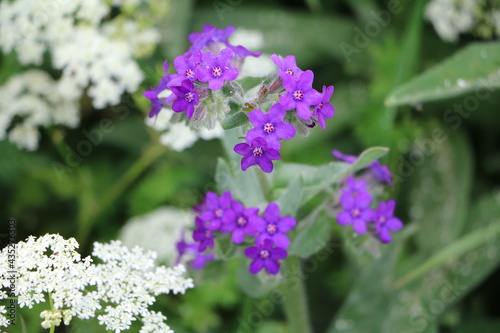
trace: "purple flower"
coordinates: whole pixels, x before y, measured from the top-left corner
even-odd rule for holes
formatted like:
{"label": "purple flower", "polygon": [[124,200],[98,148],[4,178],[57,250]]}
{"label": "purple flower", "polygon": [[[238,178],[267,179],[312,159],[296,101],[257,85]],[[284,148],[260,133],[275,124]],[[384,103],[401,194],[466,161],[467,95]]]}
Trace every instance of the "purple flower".
{"label": "purple flower", "polygon": [[351,201],[346,205],[342,205],[344,209],[338,213],[337,218],[337,223],[344,226],[345,225],[352,224],[354,231],[360,234],[366,233],[367,229],[366,224],[372,221],[374,214],[373,210],[369,207],[361,205],[360,203],[355,201]]}
{"label": "purple flower", "polygon": [[202,220],[198,217],[195,220],[195,222],[197,227],[193,232],[193,240],[198,243],[199,243],[198,251],[200,252],[204,252],[205,251],[207,247],[212,248],[214,247],[214,237],[213,230],[207,228]]}
{"label": "purple flower", "polygon": [[340,203],[343,209],[337,216],[337,224],[344,225],[352,224],[355,231],[360,234],[364,234],[367,230],[366,224],[373,220],[373,211],[369,206],[373,199],[369,192],[366,189],[366,182],[362,180],[356,181],[352,176],[347,178],[347,187],[344,189],[340,198]]}
{"label": "purple flower", "polygon": [[388,166],[383,165],[378,161],[374,161],[370,166],[370,168],[375,177],[382,182],[386,183],[390,186],[392,186],[392,175],[390,170]]}
{"label": "purple flower", "polygon": [[224,48],[217,56],[209,52],[202,54],[202,64],[197,69],[198,80],[202,82],[208,82],[209,88],[212,90],[217,90],[221,88],[225,81],[231,81],[236,79],[238,75],[238,70],[230,65],[233,58],[233,51],[228,48]]}
{"label": "purple flower", "polygon": [[233,34],[235,27],[233,26],[229,26],[224,29],[218,29],[210,24],[205,24],[202,32],[191,33],[188,37],[189,40],[192,44],[190,51],[197,49],[202,49],[209,46],[209,44],[213,42],[217,42],[226,43],[229,36]]}
{"label": "purple flower", "polygon": [[249,142],[258,137],[264,138],[268,144],[268,148],[279,150],[280,148],[280,139],[288,140],[295,136],[295,128],[290,124],[283,121],[287,112],[282,109],[281,104],[276,103],[269,109],[268,113],[265,113],[260,110],[254,110],[249,113],[248,116],[254,128],[247,132],[246,137],[246,141]]}
{"label": "purple flower", "polygon": [[351,164],[355,163],[358,157],[353,155],[347,155],[337,150],[332,150],[332,152],[331,152],[334,157],[347,163]]}
{"label": "purple flower", "polygon": [[[386,183],[392,187],[392,175],[390,170],[388,166],[383,165],[377,160],[370,164],[370,170],[377,179],[382,182]],[[337,150],[332,150],[332,155],[337,158],[351,164],[355,163],[358,157],[351,155],[346,155]]]}
{"label": "purple flower", "polygon": [[215,255],[214,253],[210,253],[206,254],[198,253],[192,262],[192,267],[197,270],[201,269],[209,262],[215,260]]}
{"label": "purple flower", "polygon": [[234,218],[234,213],[231,208],[232,198],[231,192],[227,191],[220,198],[216,193],[208,191],[206,195],[204,202],[203,210],[198,217],[201,225],[205,228],[209,230],[214,230],[218,229],[223,224],[231,222]]}
{"label": "purple flower", "polygon": [[259,243],[258,242],[256,246],[248,247],[244,252],[247,257],[253,260],[250,265],[249,270],[251,274],[256,274],[265,268],[268,273],[273,274],[277,274],[279,270],[280,266],[278,260],[282,260],[286,258],[288,254],[286,250],[282,248],[278,247],[274,247],[272,240],[267,239],[263,242]]}
{"label": "purple flower", "polygon": [[200,245],[195,243],[187,243],[185,240],[185,233],[184,228],[181,233],[181,239],[176,244],[177,249],[178,253],[178,256],[174,265],[178,265],[181,261],[183,256],[189,254],[195,257],[192,262],[193,268],[198,270],[203,268],[208,262],[214,260],[215,256],[213,253],[205,254],[200,253],[199,249]]}
{"label": "purple flower", "polygon": [[177,98],[172,105],[172,111],[179,112],[186,111],[186,118],[190,119],[192,117],[194,110],[194,106],[198,104],[199,100],[198,97],[198,93],[195,89],[193,82],[187,79],[182,81],[181,86],[171,86],[170,88]]}
{"label": "purple flower", "polygon": [[313,116],[317,116],[319,122],[322,129],[325,130],[326,126],[325,124],[325,120],[334,117],[334,107],[330,103],[330,99],[332,95],[334,90],[334,86],[328,86],[330,87],[323,86],[322,91],[322,98],[320,104],[316,105],[314,109]]}
{"label": "purple flower", "polygon": [[182,229],[181,234],[181,239],[176,243],[176,247],[178,254],[178,256],[175,262],[175,265],[178,265],[181,261],[183,256],[187,254],[197,254],[198,252],[199,245],[195,243],[187,243],[185,240],[185,231],[186,230]]}
{"label": "purple flower", "polygon": [[196,50],[189,55],[184,55],[176,57],[174,61],[174,66],[178,74],[185,79],[188,79],[192,81],[196,80],[196,71],[197,67],[201,64],[201,54],[200,50]]}
{"label": "purple flower", "polygon": [[261,52],[252,52],[247,49],[243,46],[241,45],[235,46],[228,43],[226,43],[226,46],[232,50],[236,56],[240,58],[244,58],[248,56],[258,57],[263,53]]}
{"label": "purple flower", "polygon": [[340,198],[340,204],[344,207],[350,207],[355,204],[361,207],[367,207],[371,203],[373,199],[367,189],[367,185],[366,181],[362,180],[356,180],[351,176],[346,179],[347,187],[344,189]]}
{"label": "purple flower", "polygon": [[260,233],[256,240],[257,245],[268,239],[272,240],[275,245],[282,248],[287,248],[291,245],[289,239],[286,235],[286,233],[293,229],[296,225],[296,220],[290,216],[280,217],[280,208],[275,202],[269,203],[264,212],[263,218],[256,216],[250,220],[259,228]]}
{"label": "purple flower", "polygon": [[281,158],[280,154],[276,149],[268,148],[268,144],[264,138],[259,137],[252,140],[250,144],[246,143],[242,143],[235,145],[234,150],[237,154],[243,155],[241,162],[241,168],[244,172],[247,168],[253,165],[258,165],[264,172],[268,173],[272,172],[273,168],[272,160],[277,160]]}
{"label": "purple flower", "polygon": [[150,90],[143,93],[144,96],[150,100],[152,107],[149,114],[149,118],[153,118],[158,114],[160,110],[173,100],[176,96],[170,96],[167,98],[159,98],[158,95],[167,88],[167,85],[170,81],[172,77],[171,75],[167,75],[169,66],[167,61],[164,61],[164,75],[161,79],[157,87]]}
{"label": "purple flower", "polygon": [[291,55],[286,56],[284,59],[280,58],[278,55],[274,54],[270,56],[271,59],[279,68],[278,74],[283,78],[289,76],[294,77],[296,80],[303,71],[298,67],[297,68],[295,56]]}
{"label": "purple flower", "polygon": [[283,76],[283,85],[287,92],[280,97],[279,101],[284,110],[290,110],[295,108],[298,116],[303,119],[309,120],[312,114],[310,108],[312,105],[316,105],[321,102],[322,96],[319,92],[312,88],[312,84],[314,77],[313,71],[308,70],[301,73],[297,81],[294,77],[288,76]]}
{"label": "purple flower", "polygon": [[378,207],[374,215],[375,228],[375,232],[383,243],[387,243],[391,242],[391,238],[390,231],[398,231],[403,227],[403,223],[398,218],[393,216],[394,211],[396,202],[392,199],[385,202],[380,202]]}
{"label": "purple flower", "polygon": [[243,242],[245,238],[245,235],[254,236],[257,234],[258,230],[256,224],[252,221],[252,217],[258,215],[259,209],[257,208],[245,208],[241,203],[237,201],[232,201],[231,207],[234,213],[234,219],[228,223],[222,224],[219,230],[222,232],[232,232],[231,240],[236,244],[239,244]]}

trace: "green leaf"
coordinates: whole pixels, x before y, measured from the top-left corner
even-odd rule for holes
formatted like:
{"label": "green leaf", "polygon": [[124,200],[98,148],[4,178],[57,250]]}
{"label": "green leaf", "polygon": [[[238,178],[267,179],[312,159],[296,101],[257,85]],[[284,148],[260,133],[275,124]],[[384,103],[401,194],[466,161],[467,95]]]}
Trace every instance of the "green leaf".
{"label": "green leaf", "polygon": [[489,43],[476,43],[469,45],[441,63],[430,69],[394,90],[385,100],[386,106],[395,106],[409,104],[414,104],[447,98],[464,94],[470,92],[485,89],[491,91],[500,87],[500,55],[500,42],[491,42]]}
{"label": "green leaf", "polygon": [[302,203],[303,191],[303,187],[301,179],[297,175],[290,183],[286,190],[282,192],[280,196],[276,201],[280,208],[281,215],[288,215],[295,216],[298,210]]}
{"label": "green leaf", "polygon": [[[324,211],[314,212],[304,220],[297,225],[298,233],[297,235],[293,240],[289,249],[288,250],[290,255],[297,255],[303,258],[307,258],[320,250],[325,246],[329,239],[331,234],[331,225],[330,220],[332,219],[328,217]],[[306,226],[303,228],[300,226]]]}
{"label": "green leaf", "polygon": [[389,149],[381,147],[374,147],[366,150],[362,153],[354,164],[349,164],[342,162],[332,162],[328,164],[319,166],[314,166],[298,164],[285,163],[277,164],[276,169],[273,173],[274,175],[273,182],[274,188],[285,187],[289,184],[290,179],[300,176],[302,180],[304,189],[304,196],[302,201],[306,202],[320,192],[331,186],[335,183],[340,181],[345,177],[369,165],[374,161],[386,154]]}
{"label": "green leaf", "polygon": [[[472,159],[470,145],[462,133],[455,131],[445,131],[441,129],[442,135],[418,139],[415,146],[404,163],[409,172],[413,168],[415,173],[410,180],[409,202],[411,206],[410,213],[410,219],[420,228],[416,240],[419,247],[419,253],[425,256],[429,256],[450,243],[461,234],[465,223],[472,180]],[[435,125],[429,124],[429,131]],[[396,175],[395,180],[399,180]]]}
{"label": "green leaf", "polygon": [[221,125],[222,125],[223,129],[227,130],[235,128],[243,125],[248,123],[249,119],[246,113],[241,110],[239,107],[239,111],[235,112],[229,112],[224,120]]}
{"label": "green leaf", "polygon": [[236,81],[240,83],[240,84],[243,89],[244,92],[246,92],[253,88],[254,88],[263,83],[266,79],[265,77],[246,77]]}

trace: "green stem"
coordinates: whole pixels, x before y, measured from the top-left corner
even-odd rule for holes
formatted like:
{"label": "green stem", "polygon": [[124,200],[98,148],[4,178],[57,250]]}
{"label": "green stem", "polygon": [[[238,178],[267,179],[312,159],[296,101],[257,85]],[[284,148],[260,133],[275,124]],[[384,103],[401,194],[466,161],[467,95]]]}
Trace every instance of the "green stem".
{"label": "green stem", "polygon": [[[49,292],[48,297],[50,308],[50,310],[54,310],[53,301],[51,296],[51,292],[50,294]],[[48,333],[54,333],[55,331],[55,325],[52,325],[50,328],[50,332]]]}
{"label": "green stem", "polygon": [[481,228],[464,236],[445,247],[433,255],[421,264],[402,277],[397,280],[393,283],[394,288],[400,288],[404,286],[433,269],[448,262],[452,258],[456,258],[481,245],[500,234],[500,224],[499,224]]}
{"label": "green stem", "polygon": [[283,298],[282,302],[283,304],[288,323],[288,333],[312,333],[312,329],[309,315],[306,294],[303,277],[300,264],[300,258],[296,256],[290,256],[283,263],[283,273],[285,277],[285,282],[280,287]]}
{"label": "green stem", "polygon": [[[116,181],[102,196],[98,206],[95,210],[84,212],[79,220],[79,225],[78,238],[81,243],[85,243],[94,222],[97,217],[105,212],[142,173],[167,149],[159,144],[152,144],[145,149],[142,154],[127,170],[123,176]],[[86,209],[86,207],[80,207],[80,209]]]}

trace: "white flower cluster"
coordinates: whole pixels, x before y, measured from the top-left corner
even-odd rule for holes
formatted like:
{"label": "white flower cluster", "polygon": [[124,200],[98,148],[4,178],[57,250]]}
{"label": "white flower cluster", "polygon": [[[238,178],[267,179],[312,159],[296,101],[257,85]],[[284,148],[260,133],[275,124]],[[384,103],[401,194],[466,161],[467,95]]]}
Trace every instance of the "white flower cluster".
{"label": "white flower cluster", "polygon": [[[24,242],[16,243],[15,254],[15,264],[9,263],[7,247],[0,254],[0,286],[17,297],[18,306],[31,308],[35,303],[45,302],[49,294],[53,303],[52,308],[41,313],[43,328],[60,325],[61,321],[68,325],[73,316],[84,320],[96,316],[96,310],[103,309],[105,314],[97,316],[100,324],[106,326],[106,330],[117,332],[129,329],[132,322],[138,319],[144,323],[140,333],[153,332],[172,332],[164,322],[167,318],[160,313],[148,310],[148,306],[155,302],[155,296],[164,293],[184,293],[186,289],[193,287],[193,280],[183,277],[185,270],[183,266],[168,268],[162,266],[156,267],[154,262],[156,255],[153,251],[146,252],[137,246],[130,250],[119,241],[113,241],[108,244],[94,243],[93,256],[99,258],[103,263],[93,265],[91,257],[82,258],[76,250],[78,243],[72,238],[66,240],[58,235],[48,234],[38,238],[31,236]],[[6,316],[0,315],[0,326],[7,326]],[[2,292],[0,299],[5,299],[9,294]],[[5,306],[0,311],[5,313]],[[91,285],[93,290],[88,290]]]}
{"label": "white flower cluster", "polygon": [[[43,65],[45,53],[50,54],[51,67],[62,72],[60,80],[51,85],[58,84],[49,96],[44,92],[39,93],[38,100],[48,99],[54,95],[59,95],[60,104],[75,104],[87,88],[94,107],[98,109],[117,104],[124,92],[135,92],[144,78],[135,58],[150,50],[160,41],[160,33],[150,23],[136,22],[131,18],[140,16],[141,8],[151,8],[145,5],[149,0],[116,0],[110,1],[98,0],[17,0],[0,2],[0,49],[6,54],[13,52],[21,65]],[[23,147],[35,149],[37,133],[30,123],[20,127],[11,134]],[[22,101],[13,98],[8,106],[0,108],[0,115],[4,113],[23,115],[27,111]],[[7,95],[7,87],[0,87],[0,94]],[[30,92],[20,91],[21,95],[27,94],[27,99],[31,98]],[[70,108],[68,117],[75,118],[73,110]],[[110,13],[113,8],[117,10],[118,15]],[[0,137],[6,133],[0,127]],[[31,109],[33,102],[26,106]],[[28,138],[23,141],[24,134]]]}
{"label": "white flower cluster", "polygon": [[[433,25],[439,36],[444,40],[450,42],[456,42],[460,34],[464,33],[473,32],[480,37],[485,38],[490,38],[494,36],[500,37],[500,22],[499,11],[494,6],[494,2],[470,0],[431,0],[427,5],[425,12],[425,16]],[[489,6],[493,6],[491,11],[487,11]]]}
{"label": "white flower cluster", "polygon": [[157,260],[162,263],[173,264],[177,256],[176,243],[180,238],[182,229],[190,227],[193,223],[195,216],[193,213],[187,210],[180,210],[172,207],[164,206],[144,215],[134,217],[128,221],[126,223],[121,230],[119,238],[127,247],[139,246],[145,249],[155,250],[157,254]]}
{"label": "white flower cluster", "polygon": [[13,124],[8,134],[8,139],[20,148],[31,150],[36,150],[38,146],[39,136],[38,126],[48,126],[52,124],[59,124],[74,128],[79,122],[77,99],[70,85],[62,81],[55,81],[45,72],[33,69],[12,77],[5,85],[0,88],[0,140],[4,140],[12,120],[17,116],[23,120]]}
{"label": "white flower cluster", "polygon": [[173,117],[175,113],[172,109],[163,108],[155,118],[146,118],[146,124],[158,131],[162,132],[160,139],[160,143],[165,146],[169,147],[178,152],[182,151],[190,147],[200,138],[207,140],[215,138],[222,138],[224,131],[219,123],[216,123],[214,128],[210,130],[204,127],[199,129],[194,129],[188,126],[183,122],[171,122],[172,117]]}

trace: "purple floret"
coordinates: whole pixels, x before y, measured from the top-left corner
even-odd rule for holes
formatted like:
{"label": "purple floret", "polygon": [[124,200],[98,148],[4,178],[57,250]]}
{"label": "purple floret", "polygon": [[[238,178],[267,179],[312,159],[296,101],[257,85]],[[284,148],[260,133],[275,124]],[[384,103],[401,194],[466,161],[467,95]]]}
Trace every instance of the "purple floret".
{"label": "purple floret", "polygon": [[164,75],[161,79],[157,87],[150,90],[143,93],[144,96],[150,100],[152,107],[148,116],[150,118],[155,117],[160,111],[164,107],[170,103],[176,98],[173,94],[166,98],[161,98],[157,96],[166,89],[168,85],[172,78],[172,75],[167,75],[169,67],[167,60],[164,63]]}
{"label": "purple floret", "polygon": [[214,237],[213,230],[206,227],[204,222],[198,216],[195,220],[196,228],[193,232],[193,240],[199,244],[198,251],[203,252],[208,248],[214,248]]}
{"label": "purple floret", "polygon": [[202,58],[200,50],[196,49],[189,55],[184,55],[176,57],[174,61],[174,66],[178,74],[185,79],[193,81],[197,79],[196,74],[197,69],[201,63],[201,58]]}
{"label": "purple floret", "polygon": [[170,86],[170,88],[177,98],[172,105],[172,110],[176,112],[181,112],[186,111],[186,118],[190,119],[194,112],[194,106],[198,105],[199,101],[198,97],[198,93],[195,88],[193,82],[185,78],[179,86]]}
{"label": "purple floret", "polygon": [[290,216],[286,216],[282,217],[280,214],[280,207],[275,203],[271,201],[265,209],[263,217],[256,216],[252,218],[253,222],[258,228],[260,234],[256,239],[256,243],[260,243],[268,239],[272,240],[275,245],[282,248],[287,248],[291,245],[289,239],[286,233],[292,230],[296,225],[296,220]]}
{"label": "purple floret", "polygon": [[288,77],[292,77],[295,79],[297,79],[303,71],[296,65],[296,60],[295,56],[291,55],[286,56],[284,59],[280,58],[278,55],[274,54],[270,56],[270,57],[273,62],[279,67],[278,74],[283,78]]}
{"label": "purple floret", "polygon": [[254,128],[247,132],[246,137],[246,141],[249,142],[258,137],[264,138],[268,144],[268,148],[279,150],[281,145],[280,143],[280,139],[287,140],[293,138],[296,132],[294,126],[283,121],[287,112],[282,109],[281,104],[276,103],[269,109],[268,113],[265,113],[260,110],[254,110],[249,113],[248,116]]}
{"label": "purple floret", "polygon": [[187,37],[192,44],[190,51],[197,49],[202,49],[209,46],[210,43],[217,42],[224,43],[224,44],[228,42],[227,38],[234,33],[235,27],[233,26],[229,26],[224,29],[218,29],[210,24],[205,24],[202,32],[196,32],[192,33]]}
{"label": "purple floret", "polygon": [[268,147],[268,143],[263,137],[258,137],[253,139],[250,144],[246,143],[242,143],[235,145],[234,150],[236,153],[242,155],[243,157],[241,161],[241,168],[243,171],[247,170],[250,166],[254,165],[258,165],[264,172],[268,173],[272,172],[273,168],[272,160],[277,160],[281,158],[280,153],[276,150]]}
{"label": "purple floret", "polygon": [[258,229],[256,224],[251,218],[258,215],[259,209],[257,208],[245,208],[241,203],[237,201],[232,201],[231,207],[234,213],[235,218],[228,223],[221,225],[219,231],[224,232],[232,232],[231,240],[236,244],[240,244],[245,240],[245,235],[254,236],[258,233]]}
{"label": "purple floret", "polygon": [[311,107],[320,103],[322,98],[322,94],[312,88],[312,84],[314,77],[313,71],[308,70],[301,73],[298,80],[291,76],[283,76],[283,85],[286,90],[286,93],[280,97],[279,101],[284,110],[291,110],[295,108],[298,116],[303,119],[307,120],[310,119],[312,114]]}
{"label": "purple floret", "polygon": [[200,224],[205,228],[209,230],[215,230],[219,229],[221,225],[231,222],[234,218],[234,213],[231,207],[232,199],[231,192],[227,191],[220,198],[216,193],[208,191],[206,195],[204,202],[204,206],[202,211],[199,216]]}
{"label": "purple floret", "polygon": [[328,86],[330,87],[323,86],[322,91],[322,98],[320,104],[316,105],[313,112],[313,116],[317,116],[319,124],[324,131],[326,127],[325,120],[334,117],[334,107],[330,103],[330,99],[332,95],[334,90],[334,86]]}
{"label": "purple floret", "polygon": [[208,82],[209,88],[212,90],[217,90],[221,88],[225,81],[234,81],[238,76],[238,70],[230,65],[233,58],[233,51],[228,48],[224,48],[217,56],[209,52],[202,54],[202,64],[197,69],[196,75],[197,75],[199,81],[204,82]]}
{"label": "purple floret", "polygon": [[392,241],[390,232],[398,231],[403,227],[403,223],[397,217],[393,216],[396,202],[392,199],[385,202],[380,202],[378,207],[374,215],[375,228],[375,232],[383,243],[388,243]]}
{"label": "purple floret", "polygon": [[248,258],[253,259],[252,263],[250,265],[249,270],[251,274],[256,274],[260,272],[264,267],[267,272],[273,275],[279,273],[280,264],[277,260],[282,260],[286,258],[288,254],[286,250],[279,247],[275,247],[272,241],[267,239],[263,242],[259,243],[255,246],[250,247],[245,250],[245,254]]}

